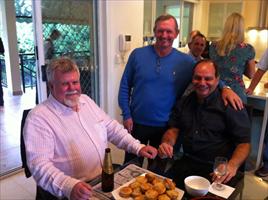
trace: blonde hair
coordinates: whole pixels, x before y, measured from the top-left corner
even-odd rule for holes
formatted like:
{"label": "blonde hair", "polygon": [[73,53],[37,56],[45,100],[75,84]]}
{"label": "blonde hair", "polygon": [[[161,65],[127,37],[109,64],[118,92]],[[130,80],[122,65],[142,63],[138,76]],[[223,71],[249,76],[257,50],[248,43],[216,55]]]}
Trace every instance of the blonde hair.
{"label": "blonde hair", "polygon": [[67,57],[61,57],[56,59],[55,59],[47,66],[46,73],[48,82],[53,82],[54,80],[54,75],[56,70],[58,70],[62,72],[63,73],[71,72],[72,71],[76,71],[80,77],[79,69],[78,68],[75,62],[71,59]]}
{"label": "blonde hair", "polygon": [[238,13],[232,13],[227,19],[225,23],[224,28],[221,39],[217,42],[216,47],[217,52],[220,56],[224,56],[229,54],[231,50],[233,50],[236,46],[236,45],[241,43],[244,42],[244,20],[243,16]]}

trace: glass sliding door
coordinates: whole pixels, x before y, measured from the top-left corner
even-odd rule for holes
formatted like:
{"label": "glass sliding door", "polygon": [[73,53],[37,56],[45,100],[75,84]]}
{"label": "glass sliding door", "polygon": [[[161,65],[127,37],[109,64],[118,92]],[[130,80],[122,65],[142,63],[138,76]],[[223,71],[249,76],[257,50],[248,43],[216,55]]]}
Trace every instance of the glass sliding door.
{"label": "glass sliding door", "polygon": [[[168,13],[174,16],[176,19],[180,29],[180,32],[178,36],[174,41],[173,43],[173,47],[176,48],[184,46],[187,44],[189,35],[192,29],[193,19],[194,4],[190,0],[189,2],[185,0],[148,0],[144,1],[144,36],[147,40],[153,36],[153,32],[154,20],[160,15],[164,13]],[[152,41],[152,39],[149,40]]]}
{"label": "glass sliding door", "polygon": [[37,59],[39,71],[38,81],[39,97],[42,100],[46,99],[47,93],[46,83],[44,80],[44,69],[45,64],[49,64],[53,58],[56,58],[62,56],[66,56],[75,60],[80,70],[81,78],[81,85],[83,93],[88,95],[98,102],[98,75],[96,47],[95,20],[95,8],[94,1],[78,0],[60,0],[54,1],[48,0],[34,1],[33,0],[34,8],[35,31],[37,50],[38,54]]}
{"label": "glass sliding door", "polygon": [[182,7],[183,7],[183,11],[181,23],[181,37],[180,35],[181,46],[185,46],[188,42],[190,38],[189,37],[190,32],[192,31],[193,17],[193,13],[194,3],[184,1]]}

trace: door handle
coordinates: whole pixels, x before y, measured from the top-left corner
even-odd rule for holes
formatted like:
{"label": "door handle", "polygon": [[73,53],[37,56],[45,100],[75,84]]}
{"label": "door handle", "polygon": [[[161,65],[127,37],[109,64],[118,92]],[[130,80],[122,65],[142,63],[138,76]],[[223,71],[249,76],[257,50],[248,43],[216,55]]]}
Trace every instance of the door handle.
{"label": "door handle", "polygon": [[47,64],[43,65],[41,65],[42,81],[43,81],[47,82],[47,78],[46,73]]}

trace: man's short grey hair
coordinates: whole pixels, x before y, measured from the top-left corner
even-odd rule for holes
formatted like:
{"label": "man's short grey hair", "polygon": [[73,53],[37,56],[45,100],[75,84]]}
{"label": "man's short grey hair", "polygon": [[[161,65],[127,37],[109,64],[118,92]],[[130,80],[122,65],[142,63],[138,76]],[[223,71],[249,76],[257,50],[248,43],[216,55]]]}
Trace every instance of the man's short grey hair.
{"label": "man's short grey hair", "polygon": [[195,39],[195,38],[200,37],[205,40],[205,44],[207,40],[206,41],[206,37],[201,33],[199,32],[194,35],[193,36],[189,42],[190,45]]}
{"label": "man's short grey hair", "polygon": [[174,27],[176,32],[178,33],[179,31],[178,25],[177,21],[175,17],[169,14],[165,14],[158,16],[156,20],[155,21],[154,27],[153,30],[155,34],[155,32],[159,22],[165,21],[171,19],[174,21],[175,25],[175,27]]}
{"label": "man's short grey hair", "polygon": [[75,62],[71,59],[67,57],[61,57],[56,59],[55,59],[48,65],[46,70],[47,80],[49,82],[53,82],[54,80],[54,75],[56,70],[58,70],[63,73],[65,73],[75,71],[77,72],[80,77],[80,75],[79,70]]}

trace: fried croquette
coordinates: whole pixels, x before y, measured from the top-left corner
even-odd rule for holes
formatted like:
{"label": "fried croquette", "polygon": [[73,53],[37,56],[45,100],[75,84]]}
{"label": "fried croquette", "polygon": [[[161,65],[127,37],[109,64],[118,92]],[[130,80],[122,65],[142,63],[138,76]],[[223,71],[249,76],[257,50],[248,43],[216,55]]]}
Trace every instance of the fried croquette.
{"label": "fried croquette", "polygon": [[172,200],[176,200],[178,196],[179,195],[177,191],[173,190],[167,190],[166,193],[170,198]]}
{"label": "fried croquette", "polygon": [[166,188],[163,182],[159,182],[155,184],[154,183],[153,189],[155,190],[160,194],[161,194],[165,193],[166,189]]}
{"label": "fried croquette", "polygon": [[152,184],[152,181],[157,177],[155,175],[151,173],[147,173],[145,176],[150,184],[151,182]]}
{"label": "fried croquette", "polygon": [[144,176],[138,176],[137,178],[136,176],[136,181],[142,184],[142,183],[146,183],[147,182],[147,178]]}
{"label": "fried croquette", "polygon": [[119,194],[121,197],[126,198],[130,197],[131,193],[132,193],[132,189],[131,188],[127,186],[128,187],[122,187],[119,192]]}
{"label": "fried croquette", "polygon": [[152,189],[148,190],[147,190],[145,194],[146,200],[157,200],[158,195],[159,195],[157,191]]}
{"label": "fried croquette", "polygon": [[145,195],[141,195],[136,197],[135,196],[134,200],[146,200]]}
{"label": "fried croquette", "polygon": [[141,189],[144,193],[145,192],[148,190],[153,188],[153,185],[149,183],[143,183],[145,184],[141,184]]}
{"label": "fried croquette", "polygon": [[158,196],[158,200],[171,200],[167,194],[162,194]]}
{"label": "fried croquette", "polygon": [[139,181],[135,181],[128,186],[131,187],[133,189],[134,189],[141,186],[141,183],[137,182]]}
{"label": "fried croquette", "polygon": [[135,187],[137,188],[134,188],[131,194],[132,197],[136,197],[142,195],[142,192],[140,187]]}
{"label": "fried croquette", "polygon": [[164,184],[167,190],[174,190],[176,188],[176,184],[170,179],[166,178],[165,180],[164,178]]}

